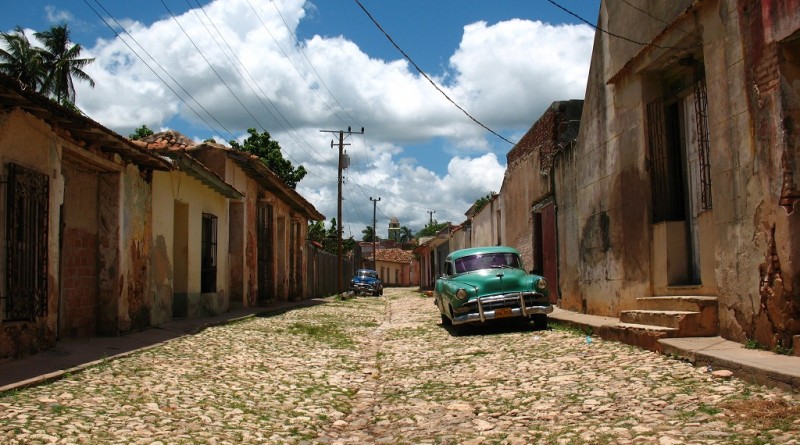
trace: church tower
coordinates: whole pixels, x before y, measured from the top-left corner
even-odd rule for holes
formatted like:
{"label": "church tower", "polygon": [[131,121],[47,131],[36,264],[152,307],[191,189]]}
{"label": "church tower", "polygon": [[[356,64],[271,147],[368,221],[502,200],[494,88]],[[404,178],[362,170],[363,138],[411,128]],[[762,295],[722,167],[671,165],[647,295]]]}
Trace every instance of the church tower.
{"label": "church tower", "polygon": [[400,241],[400,225],[399,221],[396,217],[392,217],[389,222],[388,237],[389,240]]}

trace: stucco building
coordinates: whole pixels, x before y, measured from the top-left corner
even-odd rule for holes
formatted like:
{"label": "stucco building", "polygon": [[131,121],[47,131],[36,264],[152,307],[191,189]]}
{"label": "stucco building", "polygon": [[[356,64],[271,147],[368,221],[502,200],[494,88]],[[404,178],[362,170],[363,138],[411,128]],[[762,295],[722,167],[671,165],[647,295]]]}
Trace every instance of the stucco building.
{"label": "stucco building", "polygon": [[230,211],[232,223],[230,256],[233,265],[230,270],[233,285],[231,302],[247,306],[315,297],[312,287],[305,285],[309,259],[305,248],[309,223],[326,219],[316,208],[294,189],[287,185],[256,156],[217,144],[203,143],[190,148],[188,152],[233,185],[245,191],[243,202],[232,203]]}
{"label": "stucco building", "polygon": [[771,348],[788,348],[800,332],[800,266],[797,262],[800,217],[795,207],[800,194],[798,152],[800,135],[800,3],[796,0],[685,0],[665,2],[602,0],[580,130],[574,156],[561,160],[564,173],[576,181],[576,198],[559,211],[558,228],[576,236],[576,248],[559,247],[562,304],[565,308],[601,315],[619,316],[625,322],[658,324],[651,315],[663,311],[702,312],[704,316],[685,315],[674,327],[688,335],[718,335],[738,341],[752,340]]}
{"label": "stucco building", "polygon": [[0,170],[3,176],[0,227],[3,254],[0,258],[0,358],[22,356],[52,347],[61,338],[112,335],[142,328],[150,324],[150,283],[147,278],[151,242],[151,182],[153,173],[170,170],[169,163],[133,145],[129,141],[88,118],[58,105],[46,97],[22,88],[16,80],[0,74]]}
{"label": "stucco building", "polygon": [[398,248],[389,248],[387,249],[377,249],[375,258],[376,262],[375,269],[378,273],[385,286],[408,286],[412,285],[412,279],[413,254],[409,251]]}

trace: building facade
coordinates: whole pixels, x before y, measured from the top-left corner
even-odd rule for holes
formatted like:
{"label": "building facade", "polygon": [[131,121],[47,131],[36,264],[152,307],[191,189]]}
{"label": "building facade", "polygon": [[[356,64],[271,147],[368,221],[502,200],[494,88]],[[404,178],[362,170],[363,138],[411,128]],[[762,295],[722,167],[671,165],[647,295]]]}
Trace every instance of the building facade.
{"label": "building facade", "polygon": [[800,2],[793,0],[688,0],[669,2],[604,0],[601,5],[580,132],[574,156],[560,161],[567,180],[576,180],[576,197],[559,216],[559,229],[575,229],[577,248],[560,247],[562,304],[566,308],[599,315],[622,316],[648,302],[641,297],[662,297],[678,307],[679,296],[694,297],[696,301],[713,301],[718,319],[690,322],[689,331],[740,341],[753,340],[770,348],[788,348],[800,332],[800,268],[796,262],[800,219],[795,209],[800,189],[798,167],[800,84]]}
{"label": "building facade", "polygon": [[4,255],[0,261],[0,358],[23,356],[52,347],[58,339],[118,334],[149,326],[150,283],[147,279],[151,237],[151,182],[153,173],[171,169],[169,163],[138,148],[125,139],[84,116],[62,107],[46,97],[22,88],[16,80],[0,74],[0,167],[3,177],[0,231]]}

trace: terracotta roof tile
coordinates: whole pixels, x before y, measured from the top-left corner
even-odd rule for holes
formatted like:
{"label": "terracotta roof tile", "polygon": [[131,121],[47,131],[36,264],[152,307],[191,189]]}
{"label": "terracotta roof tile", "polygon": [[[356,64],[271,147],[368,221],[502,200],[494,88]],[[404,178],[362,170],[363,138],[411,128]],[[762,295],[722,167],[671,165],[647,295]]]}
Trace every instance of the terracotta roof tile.
{"label": "terracotta roof tile", "polygon": [[411,252],[407,251],[397,248],[393,248],[389,249],[378,249],[376,253],[376,257],[377,261],[382,261],[389,262],[400,263],[407,264],[412,262],[413,256]]}

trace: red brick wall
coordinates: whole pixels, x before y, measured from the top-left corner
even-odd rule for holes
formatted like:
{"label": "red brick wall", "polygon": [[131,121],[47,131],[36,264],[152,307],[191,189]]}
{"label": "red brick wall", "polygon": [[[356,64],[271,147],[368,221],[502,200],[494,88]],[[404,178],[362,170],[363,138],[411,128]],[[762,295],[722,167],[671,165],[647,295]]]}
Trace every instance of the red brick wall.
{"label": "red brick wall", "polygon": [[64,233],[62,259],[62,312],[64,316],[62,324],[62,335],[73,337],[82,337],[94,335],[96,326],[97,298],[97,235],[81,229],[65,228]]}

